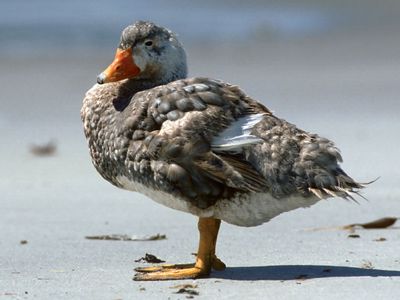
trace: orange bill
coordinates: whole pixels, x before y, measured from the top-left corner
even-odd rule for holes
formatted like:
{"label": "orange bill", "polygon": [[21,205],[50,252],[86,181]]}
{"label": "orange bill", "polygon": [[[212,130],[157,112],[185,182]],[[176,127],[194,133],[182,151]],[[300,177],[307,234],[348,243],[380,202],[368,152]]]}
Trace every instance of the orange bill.
{"label": "orange bill", "polygon": [[140,69],[135,63],[132,54],[132,50],[133,49],[129,48],[125,50],[117,49],[116,54],[114,60],[106,70],[100,74],[97,78],[97,82],[100,84],[111,82],[115,82],[121,80],[134,77],[140,73]]}

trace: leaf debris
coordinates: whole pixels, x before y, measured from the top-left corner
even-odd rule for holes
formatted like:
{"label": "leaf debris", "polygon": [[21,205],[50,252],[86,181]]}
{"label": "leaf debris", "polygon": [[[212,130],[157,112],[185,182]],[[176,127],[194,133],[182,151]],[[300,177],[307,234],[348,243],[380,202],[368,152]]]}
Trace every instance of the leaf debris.
{"label": "leaf debris", "polygon": [[342,229],[346,230],[350,230],[354,228],[359,227],[366,229],[379,229],[386,228],[391,226],[396,222],[398,218],[392,217],[386,217],[380,219],[365,223],[360,223],[350,224],[342,227]]}
{"label": "leaf debris", "polygon": [[332,230],[346,230],[353,231],[358,228],[369,229],[384,229],[389,227],[393,225],[400,218],[394,217],[386,217],[384,218],[378,219],[370,222],[364,223],[358,223],[350,224],[343,226],[332,227],[318,228],[311,229],[311,231]]}
{"label": "leaf debris", "polygon": [[192,289],[184,288],[179,289],[176,293],[175,291],[175,294],[187,294],[191,296],[195,296],[199,295],[199,292]]}
{"label": "leaf debris", "polygon": [[195,297],[193,296],[198,296],[199,294],[199,292],[195,290],[198,286],[199,285],[193,284],[178,284],[180,285],[176,285],[169,288],[173,289],[177,289],[179,290],[174,293],[177,294],[187,294],[186,298],[191,299]]}
{"label": "leaf debris", "polygon": [[148,236],[141,237],[123,234],[111,234],[109,235],[102,235],[88,236],[84,237],[87,239],[94,240],[103,240],[124,241],[151,241],[162,240],[166,239],[166,235],[164,234],[159,234]]}
{"label": "leaf debris", "polygon": [[181,284],[173,286],[172,286],[169,288],[174,289],[188,289],[186,288],[194,289],[198,287],[198,285],[194,284]]}
{"label": "leaf debris", "polygon": [[32,154],[36,156],[41,156],[41,157],[54,155],[56,153],[57,147],[57,146],[54,140],[52,140],[45,144],[39,145],[34,144],[30,145],[29,149]]}
{"label": "leaf debris", "polygon": [[349,233],[348,238],[360,238],[360,235],[356,234],[350,234]]}
{"label": "leaf debris", "polygon": [[162,263],[166,261],[159,259],[159,258],[152,254],[146,253],[145,256],[139,259],[135,260],[135,262],[139,262],[156,263]]}

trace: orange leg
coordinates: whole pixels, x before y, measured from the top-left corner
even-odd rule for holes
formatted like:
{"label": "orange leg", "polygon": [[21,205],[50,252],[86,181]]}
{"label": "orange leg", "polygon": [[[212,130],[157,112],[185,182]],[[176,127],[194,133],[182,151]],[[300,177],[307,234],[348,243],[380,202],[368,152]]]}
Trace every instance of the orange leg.
{"label": "orange leg", "polygon": [[139,272],[135,274],[134,280],[142,281],[143,280],[166,280],[189,279],[204,277],[209,276],[211,269],[218,270],[225,270],[225,264],[215,256],[215,252],[218,233],[221,221],[219,219],[207,218],[199,218],[198,227],[200,234],[199,248],[197,253],[196,264],[166,265],[134,269]]}
{"label": "orange leg", "polygon": [[220,228],[221,220],[215,219],[214,219],[216,222],[215,227],[216,233],[213,240],[212,249],[211,256],[212,254],[212,269],[219,271],[225,270],[226,266],[216,255],[216,246],[219,228]]}

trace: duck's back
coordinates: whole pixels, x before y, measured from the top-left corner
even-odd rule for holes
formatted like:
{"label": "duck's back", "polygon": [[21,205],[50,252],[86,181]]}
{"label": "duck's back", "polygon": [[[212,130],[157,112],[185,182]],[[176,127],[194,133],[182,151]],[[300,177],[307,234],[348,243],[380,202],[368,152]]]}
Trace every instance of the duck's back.
{"label": "duck's back", "polygon": [[[330,140],[302,131],[291,124],[274,116],[267,108],[244,94],[239,88],[222,82],[205,78],[194,78],[181,80],[135,93],[124,83],[94,87],[87,95],[82,110],[82,115],[94,165],[102,176],[117,186],[142,192],[156,199],[166,205],[196,214],[213,214],[224,220],[223,206],[236,205],[238,199],[250,201],[256,197],[258,202],[271,199],[287,210],[315,203],[315,199],[335,195],[344,196],[360,186],[344,173],[337,164],[341,159],[338,151]],[[285,205],[287,199],[301,199],[298,204]]]}

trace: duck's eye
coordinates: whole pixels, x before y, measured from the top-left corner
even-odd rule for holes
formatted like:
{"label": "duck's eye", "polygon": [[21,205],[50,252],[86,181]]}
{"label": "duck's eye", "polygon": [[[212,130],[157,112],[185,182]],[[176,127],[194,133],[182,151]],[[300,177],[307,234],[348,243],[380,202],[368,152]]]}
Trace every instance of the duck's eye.
{"label": "duck's eye", "polygon": [[151,40],[149,40],[145,42],[145,46],[148,46],[149,47],[153,45],[153,41]]}

